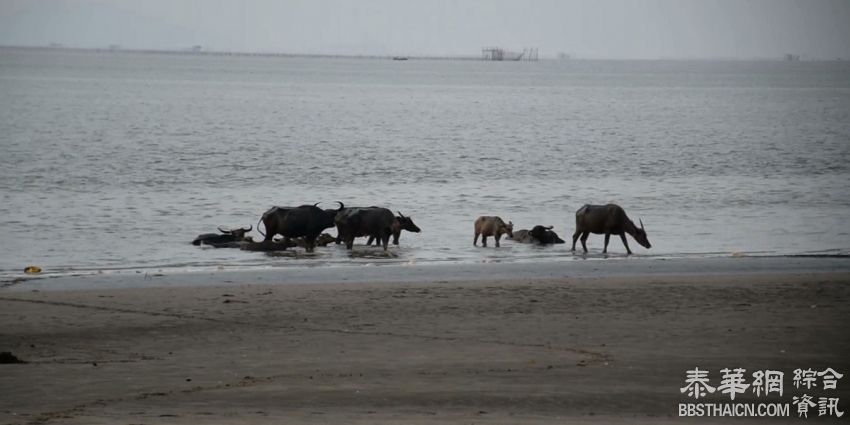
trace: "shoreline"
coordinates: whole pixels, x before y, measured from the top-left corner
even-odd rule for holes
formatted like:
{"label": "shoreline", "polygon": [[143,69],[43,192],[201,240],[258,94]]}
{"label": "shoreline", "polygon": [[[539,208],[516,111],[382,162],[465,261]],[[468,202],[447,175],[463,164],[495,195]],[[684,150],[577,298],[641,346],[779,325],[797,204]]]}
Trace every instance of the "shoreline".
{"label": "shoreline", "polygon": [[339,283],[356,284],[391,282],[400,284],[419,283],[469,282],[490,280],[557,279],[600,277],[689,276],[815,273],[850,273],[850,257],[810,256],[760,257],[644,258],[637,257],[613,256],[609,258],[568,259],[537,262],[505,262],[413,264],[375,263],[369,265],[284,267],[242,270],[235,268],[210,271],[170,272],[139,272],[46,276],[35,276],[10,280],[0,285],[0,292],[85,290],[119,288],[187,287],[245,284],[328,284]]}

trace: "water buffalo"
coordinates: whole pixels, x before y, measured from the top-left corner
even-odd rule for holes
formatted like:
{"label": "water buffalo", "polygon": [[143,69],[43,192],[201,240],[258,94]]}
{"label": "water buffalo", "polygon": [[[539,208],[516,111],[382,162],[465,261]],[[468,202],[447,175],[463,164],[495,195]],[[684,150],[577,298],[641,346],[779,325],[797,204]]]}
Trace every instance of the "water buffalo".
{"label": "water buffalo", "polygon": [[376,237],[383,245],[384,252],[387,249],[395,218],[390,210],[382,207],[365,207],[363,208],[348,208],[340,212],[336,217],[336,223],[338,231],[338,239],[345,241],[347,249],[352,249],[355,237],[368,236]]}
{"label": "water buffalo", "polygon": [[[399,240],[402,229],[411,232],[418,233],[422,230],[417,226],[416,226],[411,217],[407,217],[398,211],[398,213],[393,222],[392,227],[393,245],[399,245]],[[366,245],[371,245],[376,236],[370,235]]]}
{"label": "water buffalo", "polygon": [[246,241],[252,241],[251,237],[247,237],[244,235],[253,229],[253,225],[248,228],[239,228],[227,230],[220,227],[218,229],[222,234],[210,233],[198,235],[192,242],[193,245],[198,246],[203,244],[221,247],[224,245]]}
{"label": "water buffalo", "polygon": [[291,239],[303,237],[305,242],[305,247],[308,252],[312,252],[315,247],[317,238],[323,230],[334,226],[334,221],[338,213],[343,210],[344,206],[341,202],[337,202],[341,205],[338,209],[322,209],[317,207],[318,204],[310,205],[303,205],[296,207],[273,207],[264,213],[261,219],[266,230],[264,242],[271,241],[276,234],[284,237],[283,250],[289,245]]}
{"label": "water buffalo", "polygon": [[540,244],[561,244],[566,243],[552,230],[553,226],[546,227],[539,225],[533,227],[529,234]]}
{"label": "water buffalo", "polygon": [[513,237],[513,224],[509,221],[507,225],[500,217],[494,216],[480,216],[475,221],[474,226],[475,230],[474,239],[474,246],[477,246],[479,235],[482,236],[482,246],[486,247],[486,241],[488,236],[494,236],[495,240],[495,246],[497,247],[501,246],[499,242],[502,234],[506,234],[510,237]]}
{"label": "water buffalo", "polygon": [[519,243],[534,243],[536,242],[532,236],[530,235],[530,231],[527,229],[521,229],[513,232],[513,237],[508,238],[512,240]]}
{"label": "water buffalo", "polygon": [[546,227],[538,225],[529,230],[523,229],[513,232],[513,236],[511,239],[520,243],[531,243],[544,245],[547,244],[559,244],[566,243],[552,230],[553,226]]}
{"label": "water buffalo", "polygon": [[576,242],[580,235],[582,245],[585,253],[587,252],[586,241],[590,233],[605,235],[603,253],[607,253],[607,248],[611,234],[616,234],[620,236],[628,254],[632,254],[625,236],[626,233],[630,234],[638,243],[647,249],[651,248],[642,221],[640,229],[630,220],[621,206],[613,204],[601,205],[592,205],[586,204],[576,211],[576,230],[573,236],[572,251],[575,251]]}
{"label": "water buffalo", "polygon": [[[301,247],[306,248],[307,244],[305,238],[301,237],[286,241],[286,239],[257,242],[245,243],[240,246],[241,250],[252,251],[278,251],[293,247]],[[328,233],[322,233],[316,240],[315,244],[318,246],[325,246],[336,239]]]}
{"label": "water buffalo", "polygon": [[[323,233],[317,238],[316,243],[317,246],[322,246],[322,247],[326,246],[332,242],[334,242],[336,238],[327,233]],[[296,245],[297,243],[300,247],[303,242],[300,240],[296,240]]]}

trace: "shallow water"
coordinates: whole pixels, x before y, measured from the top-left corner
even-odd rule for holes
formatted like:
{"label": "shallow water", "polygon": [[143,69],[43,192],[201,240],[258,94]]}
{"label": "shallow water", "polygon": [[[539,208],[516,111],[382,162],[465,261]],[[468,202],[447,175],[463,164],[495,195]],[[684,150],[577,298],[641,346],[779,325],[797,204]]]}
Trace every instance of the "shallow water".
{"label": "shallow water", "polygon": [[[649,251],[629,242],[639,256],[714,256],[740,252],[761,255],[850,253],[846,223],[850,213],[850,63],[772,62],[556,61],[501,63],[469,61],[380,60],[80,52],[2,48],[0,52],[0,236],[0,276],[17,275],[30,263],[53,273],[140,269],[248,268],[352,264],[553,260],[573,257],[567,244],[544,248],[503,242],[501,249],[472,247],[472,222],[479,214],[498,215],[522,228],[550,224],[567,241],[574,230],[574,211],[586,203],[616,202],[645,223],[653,247]],[[255,225],[269,206],[324,202],[329,209],[337,199],[353,206],[383,205],[413,217],[423,233],[405,233],[388,254],[358,245],[353,254],[335,245],[308,255],[301,250],[277,255],[190,246],[193,236],[223,227]],[[602,236],[590,237],[591,257],[600,256]],[[618,238],[612,238],[610,250],[614,256],[625,252]]]}

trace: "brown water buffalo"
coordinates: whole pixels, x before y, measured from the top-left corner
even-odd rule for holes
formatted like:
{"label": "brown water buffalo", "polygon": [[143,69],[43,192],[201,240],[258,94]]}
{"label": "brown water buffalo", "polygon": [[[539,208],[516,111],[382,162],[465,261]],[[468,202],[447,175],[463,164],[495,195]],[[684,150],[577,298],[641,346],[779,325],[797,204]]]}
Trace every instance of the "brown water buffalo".
{"label": "brown water buffalo", "polygon": [[345,208],[337,215],[335,221],[338,232],[338,239],[345,242],[347,249],[352,249],[355,237],[370,236],[376,237],[382,243],[384,251],[387,251],[390,236],[392,233],[392,226],[395,218],[390,210],[385,208],[372,206],[374,207]]}
{"label": "brown water buffalo", "polygon": [[488,236],[494,236],[495,240],[495,246],[500,247],[500,239],[503,234],[507,234],[509,237],[513,237],[513,225],[510,221],[506,224],[500,217],[494,216],[480,216],[475,221],[474,226],[475,230],[474,239],[474,246],[477,246],[479,235],[482,236],[482,246],[486,247],[486,241]]}
{"label": "brown water buffalo", "polygon": [[528,229],[521,229],[513,232],[513,236],[509,238],[514,241],[520,243],[534,243],[536,242],[530,234]]}
{"label": "brown water buffalo", "polygon": [[261,218],[266,230],[264,242],[271,241],[275,235],[279,234],[284,237],[283,250],[289,245],[291,239],[303,237],[305,242],[305,247],[308,252],[313,252],[317,238],[323,230],[334,226],[334,221],[338,213],[343,210],[344,206],[341,202],[337,202],[341,205],[338,209],[319,209],[316,204],[293,207],[274,207],[265,212]]}
{"label": "brown water buffalo", "polygon": [[252,241],[252,237],[247,237],[244,235],[253,229],[253,225],[248,228],[238,228],[227,230],[220,227],[218,229],[222,234],[210,233],[198,235],[192,242],[193,245],[198,246],[203,244],[218,247],[224,247],[227,245],[244,241]]}
{"label": "brown water buffalo", "polygon": [[[397,211],[398,215],[396,216],[391,229],[392,229],[393,243],[395,245],[399,245],[399,240],[402,229],[414,233],[418,233],[422,230],[417,226],[416,226],[411,217],[407,217]],[[370,236],[366,244],[368,247],[376,238],[375,236]]]}
{"label": "brown water buffalo", "polygon": [[626,249],[628,254],[632,254],[625,236],[626,232],[630,235],[642,246],[649,249],[651,246],[642,222],[640,229],[630,220],[621,206],[613,204],[601,205],[592,205],[586,204],[576,211],[576,230],[573,236],[572,251],[575,251],[576,242],[581,235],[581,242],[585,253],[587,252],[586,241],[590,233],[605,235],[603,253],[607,253],[607,248],[611,234],[619,235]]}

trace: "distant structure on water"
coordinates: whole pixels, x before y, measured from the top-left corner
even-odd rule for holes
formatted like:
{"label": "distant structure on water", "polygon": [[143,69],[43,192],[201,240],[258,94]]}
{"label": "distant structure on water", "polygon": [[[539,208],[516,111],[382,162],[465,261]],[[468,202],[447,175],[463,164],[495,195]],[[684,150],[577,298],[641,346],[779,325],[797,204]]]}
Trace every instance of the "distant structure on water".
{"label": "distant structure on water", "polygon": [[539,58],[538,53],[538,48],[524,48],[522,52],[512,52],[502,48],[496,47],[486,47],[482,49],[482,59],[486,61],[538,61]]}
{"label": "distant structure on water", "polygon": [[800,61],[800,55],[787,53],[789,54],[787,54],[784,55],[784,60],[787,61]]}

